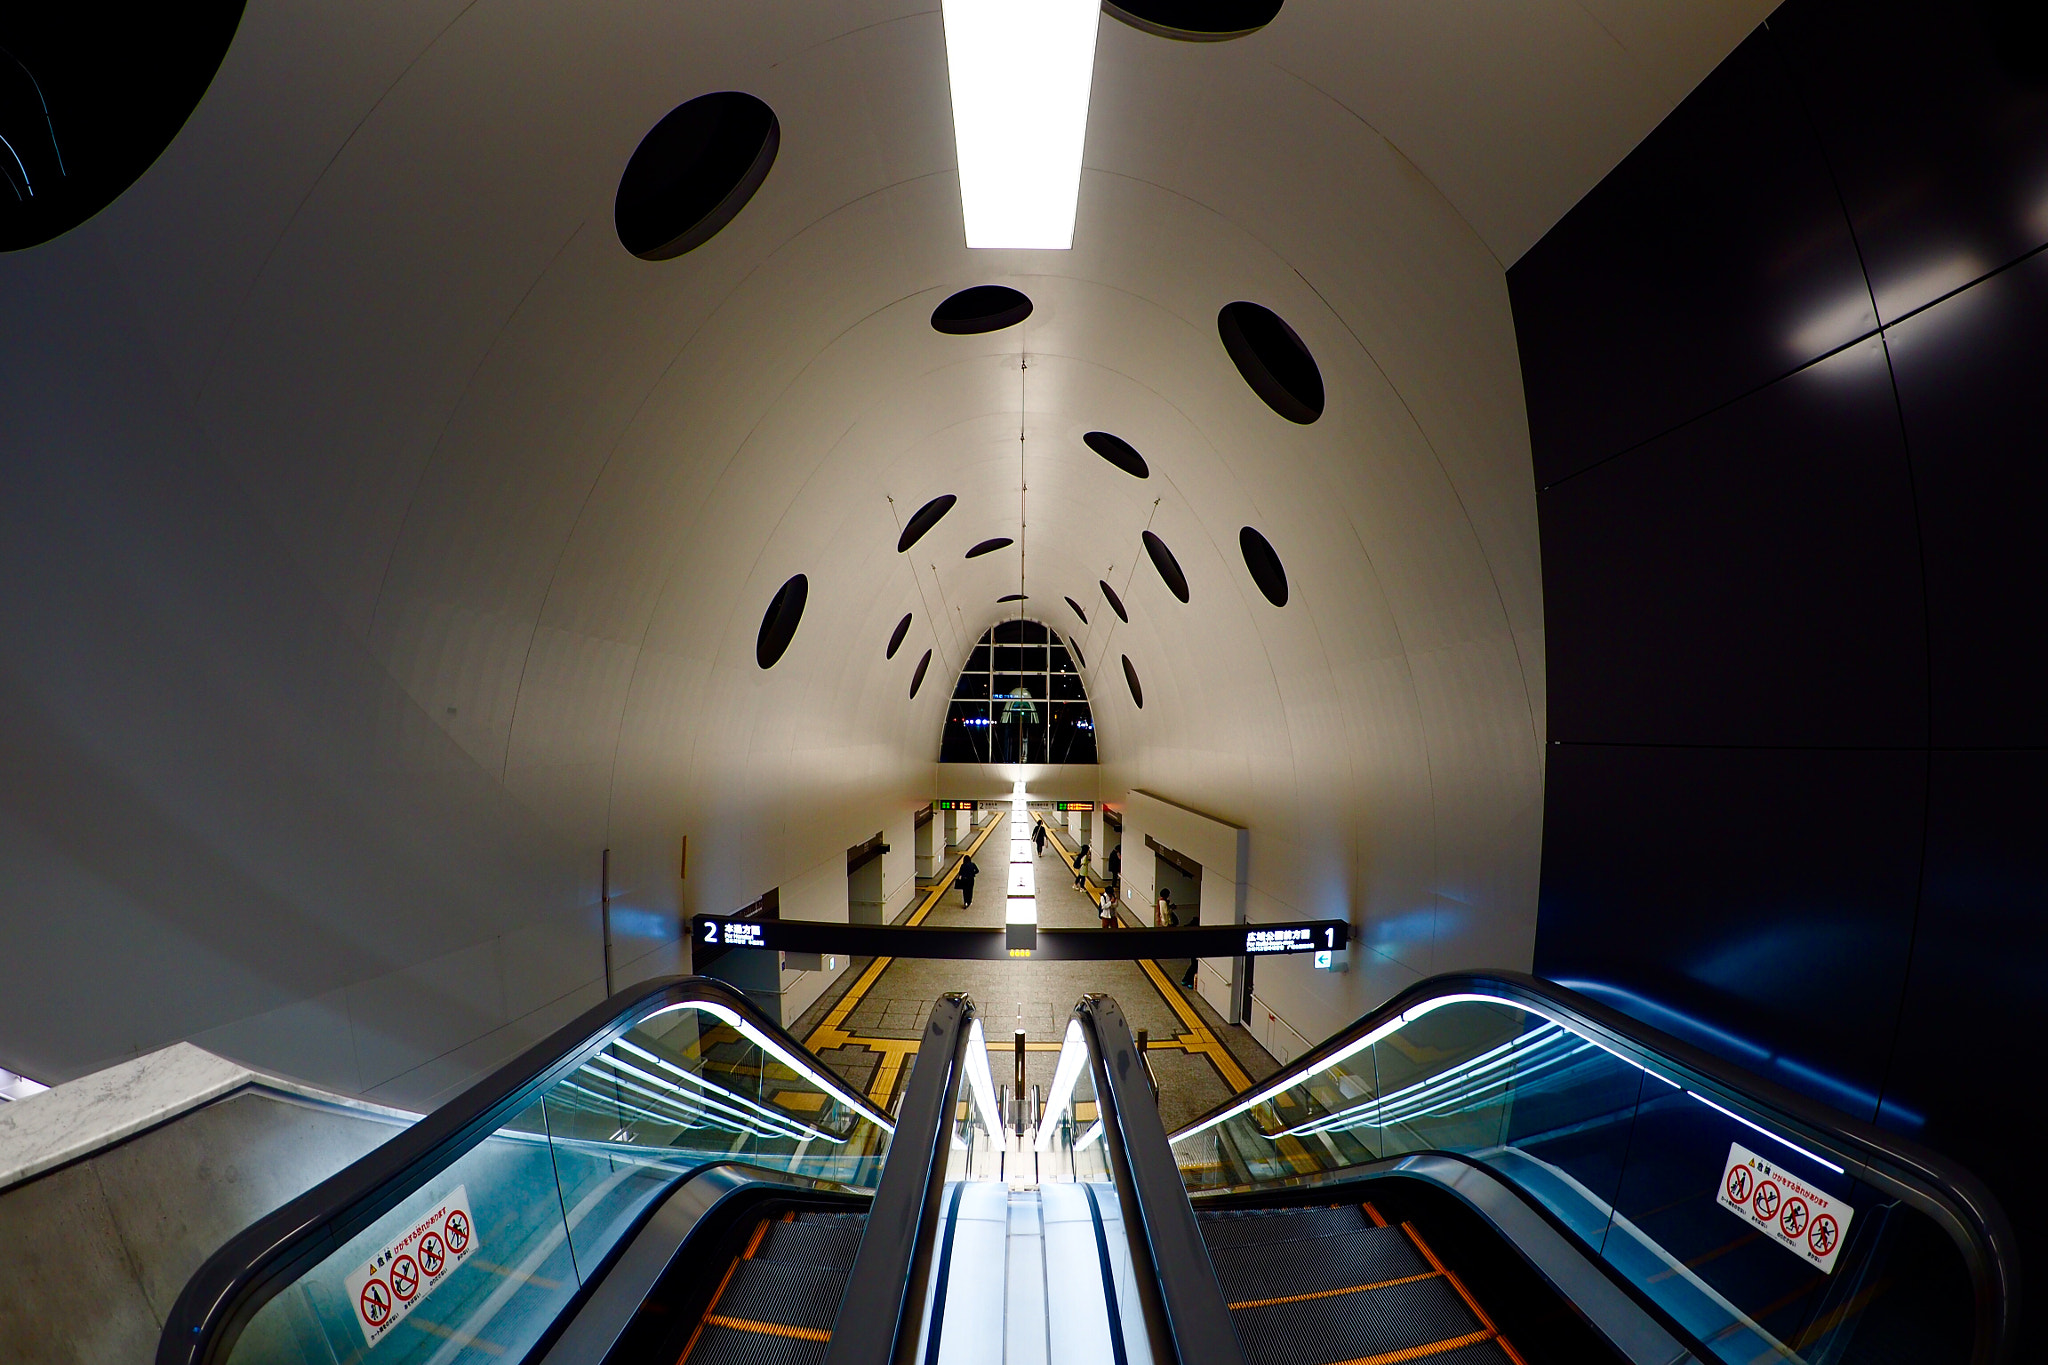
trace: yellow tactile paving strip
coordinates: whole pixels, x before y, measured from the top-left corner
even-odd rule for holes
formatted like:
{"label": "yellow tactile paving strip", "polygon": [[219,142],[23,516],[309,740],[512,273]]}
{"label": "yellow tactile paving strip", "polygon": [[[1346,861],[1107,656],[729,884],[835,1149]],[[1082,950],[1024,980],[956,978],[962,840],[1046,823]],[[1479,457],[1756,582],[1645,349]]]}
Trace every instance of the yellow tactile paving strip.
{"label": "yellow tactile paving strip", "polygon": [[[844,1028],[848,1019],[894,960],[886,957],[873,960],[804,1042],[812,1052],[851,1046],[863,1046],[881,1057],[868,1090],[869,1101],[884,1109],[892,1099],[906,1059],[917,1051],[920,1039],[878,1038],[851,1033]],[[1184,1027],[1175,1037],[1149,1039],[1149,1048],[1175,1048],[1207,1059],[1233,1094],[1251,1087],[1251,1078],[1168,975],[1153,960],[1142,959],[1137,963]],[[911,927],[923,923],[953,884],[960,864],[956,859],[904,923]],[[1077,870],[1073,852],[1067,848],[1056,827],[1035,814],[1033,818],[1047,829],[1054,850],[1071,873]],[[966,857],[972,857],[1007,819],[999,812],[966,847]],[[1090,875],[1083,882],[1090,899],[1098,899],[1104,887]],[[1062,1045],[1057,1042],[1027,1043],[1028,1051],[1057,1052]]]}

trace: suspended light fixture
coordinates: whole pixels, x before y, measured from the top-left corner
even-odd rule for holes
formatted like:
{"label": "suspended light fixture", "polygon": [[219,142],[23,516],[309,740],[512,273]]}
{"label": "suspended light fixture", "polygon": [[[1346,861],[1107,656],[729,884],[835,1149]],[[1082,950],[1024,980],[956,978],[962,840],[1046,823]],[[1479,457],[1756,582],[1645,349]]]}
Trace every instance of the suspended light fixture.
{"label": "suspended light fixture", "polygon": [[942,0],[967,247],[1068,250],[1072,243],[1101,0]]}

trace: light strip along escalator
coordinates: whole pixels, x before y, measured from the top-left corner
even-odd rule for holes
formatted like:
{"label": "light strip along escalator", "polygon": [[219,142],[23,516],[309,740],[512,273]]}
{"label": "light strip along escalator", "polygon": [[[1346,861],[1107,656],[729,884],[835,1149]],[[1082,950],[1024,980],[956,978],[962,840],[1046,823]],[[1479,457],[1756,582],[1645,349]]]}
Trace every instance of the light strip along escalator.
{"label": "light strip along escalator", "polygon": [[2019,1279],[2011,1229],[1983,1185],[1946,1158],[1734,1067],[1577,992],[1516,973],[1443,975],[1416,985],[1271,1077],[1172,1134],[1171,1143],[1250,1365],[1617,1359],[1647,1365],[1695,1360],[1705,1365],[1998,1365],[2013,1342]]}
{"label": "light strip along escalator", "polygon": [[[250,1365],[297,1361],[334,1365],[538,1360],[673,1364],[674,1317],[717,1283],[703,1269],[730,1263],[736,1240],[807,1273],[837,1308],[825,1282],[847,1262],[847,1235],[899,1164],[931,1166],[948,1130],[935,1114],[906,1155],[891,1139],[900,1129],[728,986],[702,977],[654,981],[594,1008],[390,1141],[227,1241],[189,1281],[166,1320],[157,1365]],[[905,1115],[929,1083],[949,1086],[973,1008],[952,997],[936,1008]],[[914,1209],[888,1213],[899,1295],[918,1247],[899,1234],[928,1220],[918,1189],[906,1190]],[[753,1232],[765,1219],[784,1223],[774,1237]]]}

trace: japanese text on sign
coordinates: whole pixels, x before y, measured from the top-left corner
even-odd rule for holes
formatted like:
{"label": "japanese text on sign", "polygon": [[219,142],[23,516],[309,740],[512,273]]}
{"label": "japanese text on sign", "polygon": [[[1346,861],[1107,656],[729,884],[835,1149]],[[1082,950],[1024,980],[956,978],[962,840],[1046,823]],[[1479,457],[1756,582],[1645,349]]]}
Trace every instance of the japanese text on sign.
{"label": "japanese text on sign", "polygon": [[1272,928],[1251,928],[1246,930],[1243,952],[1247,954],[1261,954],[1329,951],[1346,946],[1348,939],[1348,927],[1335,924],[1323,924]]}
{"label": "japanese text on sign", "polygon": [[1748,1222],[1825,1273],[1832,1273],[1835,1262],[1855,1210],[1735,1143],[1731,1146],[1716,1195],[1720,1205]]}
{"label": "japanese text on sign", "polygon": [[701,916],[696,920],[701,943],[729,947],[760,948],[768,947],[768,922],[751,920],[716,920]]}
{"label": "japanese text on sign", "polygon": [[450,1277],[456,1267],[481,1245],[464,1185],[449,1196],[345,1279],[345,1288],[368,1346],[374,1345]]}

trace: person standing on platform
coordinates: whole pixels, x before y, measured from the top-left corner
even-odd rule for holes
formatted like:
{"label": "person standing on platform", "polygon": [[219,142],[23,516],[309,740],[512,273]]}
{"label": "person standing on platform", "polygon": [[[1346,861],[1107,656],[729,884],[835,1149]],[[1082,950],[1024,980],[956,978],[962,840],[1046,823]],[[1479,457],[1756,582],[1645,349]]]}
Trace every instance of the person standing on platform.
{"label": "person standing on platform", "polygon": [[971,858],[964,856],[957,877],[957,883],[961,891],[964,907],[971,907],[975,879],[978,874],[978,868]]}
{"label": "person standing on platform", "polygon": [[1084,888],[1089,850],[1089,845],[1085,842],[1080,845],[1074,859],[1074,885],[1078,888]]}
{"label": "person standing on platform", "polygon": [[1113,892],[1105,886],[1098,901],[1098,915],[1101,929],[1112,929],[1118,925]]}
{"label": "person standing on platform", "polygon": [[1033,840],[1036,855],[1043,857],[1047,836],[1047,831],[1044,823],[1041,821],[1034,825]]}
{"label": "person standing on platform", "polygon": [[1158,900],[1155,907],[1155,927],[1177,927],[1178,921],[1174,913],[1170,889],[1162,887],[1159,892]]}
{"label": "person standing on platform", "polygon": [[1111,850],[1107,859],[1106,868],[1109,879],[1109,889],[1114,892],[1119,890],[1121,867],[1121,843]]}

